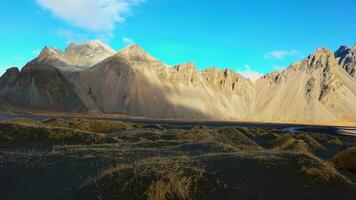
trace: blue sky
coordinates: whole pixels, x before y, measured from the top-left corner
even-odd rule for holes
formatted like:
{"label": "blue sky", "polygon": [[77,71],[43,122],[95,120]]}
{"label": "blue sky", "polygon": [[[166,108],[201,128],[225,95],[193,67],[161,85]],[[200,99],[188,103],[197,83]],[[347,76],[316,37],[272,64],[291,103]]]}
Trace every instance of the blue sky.
{"label": "blue sky", "polygon": [[157,58],[171,65],[191,61],[197,64],[198,70],[213,66],[224,68],[230,68],[248,75],[263,74],[285,67],[295,61],[303,58],[319,47],[326,47],[333,50],[344,44],[351,46],[356,42],[356,1],[352,0],[248,0],[139,0],[24,0],[20,1],[6,0],[0,0],[0,42],[0,71],[1,75],[8,67],[15,66],[22,67],[26,62],[34,58],[43,47],[47,45],[63,49],[71,42],[81,43],[87,40],[98,38],[105,42],[117,50],[130,43],[137,43]]}

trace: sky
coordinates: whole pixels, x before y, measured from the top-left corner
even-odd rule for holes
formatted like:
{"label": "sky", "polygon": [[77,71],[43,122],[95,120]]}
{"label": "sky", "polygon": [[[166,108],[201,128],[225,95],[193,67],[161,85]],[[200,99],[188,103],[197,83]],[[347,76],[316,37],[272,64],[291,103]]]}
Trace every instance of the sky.
{"label": "sky", "polygon": [[287,67],[294,62],[302,59],[320,47],[325,47],[335,51],[340,45],[353,46],[356,42],[356,1],[351,0],[213,0],[38,0],[0,0],[0,74],[4,73],[7,68],[15,66],[21,68],[29,61],[37,56],[44,46],[52,46],[64,50],[69,43],[81,43],[94,39],[99,39],[118,50],[127,45],[134,43],[139,45],[152,55],[167,64],[172,65],[188,62],[194,62],[199,70],[214,66],[221,68],[229,68],[253,79],[264,74]]}

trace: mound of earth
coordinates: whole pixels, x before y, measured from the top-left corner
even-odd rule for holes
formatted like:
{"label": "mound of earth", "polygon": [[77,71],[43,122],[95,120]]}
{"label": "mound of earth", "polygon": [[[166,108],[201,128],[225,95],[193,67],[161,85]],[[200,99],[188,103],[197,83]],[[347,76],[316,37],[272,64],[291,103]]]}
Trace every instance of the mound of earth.
{"label": "mound of earth", "polygon": [[353,148],[349,148],[344,151],[340,152],[334,156],[332,157],[330,161],[333,163],[336,168],[349,170],[355,173],[356,173],[356,147],[351,147]]}
{"label": "mound of earth", "polygon": [[215,154],[191,158],[185,157],[162,158],[158,157],[142,160],[132,165],[125,165],[108,171],[84,184],[77,192],[76,197],[82,199],[109,199],[113,196],[117,199],[153,199],[157,200],[180,199],[237,199],[257,199],[261,198],[270,199],[279,199],[287,196],[293,199],[312,198],[340,198],[340,190],[351,190],[350,181],[334,169],[320,160],[305,154],[297,153],[232,153],[228,154]]}
{"label": "mound of earth", "polygon": [[81,119],[77,119],[69,121],[54,119],[51,119],[43,121],[44,124],[57,127],[62,127],[81,130],[86,131],[98,133],[109,133],[118,131],[123,130],[132,129],[133,127],[123,122],[115,121],[90,120]]}
{"label": "mound of earth", "polygon": [[108,142],[110,141],[104,135],[72,129],[65,128],[44,126],[39,122],[22,120],[18,120],[18,122],[0,122],[0,143],[6,144],[45,144],[49,145],[60,144],[98,144]]}
{"label": "mound of earth", "polygon": [[[195,199],[207,200],[220,199],[339,199],[356,199],[356,174],[349,172],[354,170],[354,158],[356,142],[352,137],[313,133],[302,133],[289,134],[285,132],[268,129],[233,127],[179,126],[125,123],[117,121],[73,119],[68,120],[54,119],[41,121],[24,119],[0,120],[0,199],[133,199],[176,200]],[[343,145],[327,142],[331,140],[339,140]]]}

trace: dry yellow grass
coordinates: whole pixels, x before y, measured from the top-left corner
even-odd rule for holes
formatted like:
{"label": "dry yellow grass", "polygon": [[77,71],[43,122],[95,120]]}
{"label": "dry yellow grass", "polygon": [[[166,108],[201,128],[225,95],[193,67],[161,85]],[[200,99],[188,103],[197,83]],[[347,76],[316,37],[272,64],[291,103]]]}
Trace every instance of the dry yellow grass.
{"label": "dry yellow grass", "polygon": [[287,133],[289,134],[285,134],[274,140],[269,144],[270,148],[280,151],[291,151],[305,153],[312,153],[320,151],[325,150],[325,147],[322,145],[315,139],[309,135],[305,134],[295,134]]}
{"label": "dry yellow grass", "polygon": [[[335,198],[329,190],[335,186],[350,187],[351,183],[338,169],[352,170],[354,165],[350,161],[355,152],[355,147],[340,153],[330,160],[335,164],[331,165],[318,157],[327,158],[335,151],[354,144],[355,140],[347,140],[343,138],[344,146],[329,146],[326,141],[339,137],[327,135],[289,134],[279,131],[255,128],[223,127],[211,128],[200,126],[189,128],[169,127],[169,125],[135,125],[117,122],[98,120],[60,120],[56,119],[41,121],[14,119],[0,122],[0,143],[5,150],[0,149],[1,176],[8,177],[7,172],[29,167],[42,185],[41,189],[32,185],[32,180],[27,177],[20,177],[17,172],[11,178],[17,181],[26,180],[30,191],[48,193],[47,200],[58,194],[68,193],[75,199],[120,199],[135,200],[139,199],[160,200],[216,199],[225,198],[224,193],[236,198],[257,199],[262,196],[275,200],[282,191],[303,199],[302,192],[309,192]],[[38,144],[54,144],[54,148],[49,150],[36,149]],[[17,151],[18,144],[29,143],[29,149]],[[49,180],[44,177],[44,171],[54,177]],[[60,182],[63,176],[68,179],[68,183]],[[60,187],[55,194],[49,189]],[[337,195],[345,190],[339,190]]]}
{"label": "dry yellow grass", "polygon": [[19,119],[21,120],[4,121],[0,122],[0,141],[4,143],[13,143],[22,144],[29,143],[36,144],[34,143],[51,145],[56,144],[91,144],[109,142],[102,134],[98,134],[74,129],[65,128],[48,126],[36,121],[26,120]]}
{"label": "dry yellow grass", "polygon": [[304,141],[310,148],[313,151],[318,151],[325,150],[325,147],[322,145],[311,136],[306,134],[299,134],[301,135],[297,135],[297,138]]}
{"label": "dry yellow grass", "polygon": [[[116,199],[137,199],[160,200],[168,200],[172,199],[187,200],[192,199],[195,192],[196,185],[198,181],[202,176],[204,172],[203,168],[193,163],[189,157],[180,156],[178,157],[165,158],[159,157],[154,157],[138,161],[130,165],[123,165],[107,170],[101,174],[87,182],[81,187],[82,192],[88,188],[96,190],[95,193],[99,196],[106,196],[100,185],[104,182],[112,182],[109,186],[113,193]],[[119,190],[115,190],[115,188],[122,188]],[[139,194],[134,194],[133,192],[137,192]]]}
{"label": "dry yellow grass", "polygon": [[273,149],[278,148],[284,145],[293,143],[295,139],[295,135],[290,133],[286,134],[278,138],[270,143],[269,146]]}
{"label": "dry yellow grass", "polygon": [[331,158],[330,160],[336,168],[349,170],[355,172],[356,174],[356,147],[351,147],[353,148],[349,148],[344,151],[340,152]]}
{"label": "dry yellow grass", "polygon": [[130,125],[126,123],[118,121],[114,121],[94,120],[79,119],[75,119],[68,121],[55,119],[51,119],[43,122],[45,124],[58,127],[63,127],[93,132],[98,133],[109,133],[124,130],[132,129],[133,127]]}
{"label": "dry yellow grass", "polygon": [[26,118],[14,118],[16,119],[0,120],[1,123],[9,123],[22,125],[33,126],[43,126],[43,125],[40,121],[28,119]]}
{"label": "dry yellow grass", "polygon": [[328,140],[327,139],[326,143],[332,145],[339,146],[343,146],[344,145],[342,141],[338,138],[332,138]]}
{"label": "dry yellow grass", "polygon": [[308,163],[304,163],[304,161],[301,161],[301,162],[303,166],[300,172],[304,175],[304,176],[310,183],[317,184],[328,184],[333,183],[352,184],[352,182],[346,177],[341,174],[331,165],[326,162],[320,160],[320,162]]}

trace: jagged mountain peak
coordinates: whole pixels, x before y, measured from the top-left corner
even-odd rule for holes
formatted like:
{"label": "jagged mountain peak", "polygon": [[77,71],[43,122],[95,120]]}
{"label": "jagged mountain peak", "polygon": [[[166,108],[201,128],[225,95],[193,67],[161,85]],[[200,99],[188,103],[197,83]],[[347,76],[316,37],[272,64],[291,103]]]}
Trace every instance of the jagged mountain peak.
{"label": "jagged mountain peak", "polygon": [[76,50],[87,51],[94,51],[94,53],[100,53],[104,52],[114,54],[115,52],[115,50],[114,50],[106,44],[101,41],[97,39],[96,39],[78,45],[74,43],[72,43],[66,48],[66,52],[68,52],[74,49]]}
{"label": "jagged mountain peak", "polygon": [[334,59],[334,53],[328,49],[326,48],[318,48],[318,49],[313,52],[313,53],[308,56],[306,60],[313,60],[314,62],[317,61],[326,61]]}
{"label": "jagged mountain peak", "polygon": [[181,72],[195,72],[196,70],[196,66],[193,62],[189,62],[187,63],[176,65],[174,67],[175,70]]}
{"label": "jagged mountain peak", "polygon": [[348,46],[344,45],[342,45],[342,47],[341,45],[337,51],[336,50],[334,54],[336,58],[344,58],[351,50]]}
{"label": "jagged mountain peak", "polygon": [[111,48],[110,47],[99,40],[93,40],[85,43],[81,44],[78,45],[73,43],[68,46],[65,51],[64,56],[65,60],[69,63],[73,65],[77,66],[81,68],[87,68],[109,57],[114,55],[116,52]]}
{"label": "jagged mountain peak", "polygon": [[126,46],[121,50],[129,49],[134,50],[135,49],[139,49],[144,51],[144,49],[140,46],[137,44],[130,44]]}
{"label": "jagged mountain peak", "polygon": [[19,67],[12,67],[8,69],[7,68],[6,73],[19,73],[20,72],[18,68]]}
{"label": "jagged mountain peak", "polygon": [[59,49],[47,46],[43,48],[39,56],[29,63],[31,66],[35,66],[39,63],[45,63],[51,65],[51,66],[62,70],[66,69],[74,71],[88,68],[97,63],[115,54],[116,52],[105,44],[98,40],[93,40],[79,45],[72,43],[66,48],[64,52]]}
{"label": "jagged mountain peak", "polygon": [[331,57],[333,56],[333,52],[330,50],[326,48],[322,48],[324,47],[320,48],[319,48],[314,51],[310,56],[319,57],[328,57],[332,56]]}
{"label": "jagged mountain peak", "polygon": [[62,60],[63,56],[63,52],[59,49],[48,46],[47,46],[43,48],[37,58],[34,59],[35,62],[51,62],[57,60]]}
{"label": "jagged mountain peak", "polygon": [[157,60],[143,49],[143,48],[136,44],[132,44],[130,45],[129,45],[120,50],[119,53],[121,55],[127,59],[131,61],[146,62],[156,62]]}
{"label": "jagged mountain peak", "polygon": [[132,44],[128,45],[122,48],[119,52],[120,53],[124,54],[133,53],[148,54],[142,47],[137,44]]}
{"label": "jagged mountain peak", "polygon": [[335,53],[335,57],[338,59],[338,63],[345,71],[351,75],[351,76],[356,77],[356,45],[355,45],[351,48],[341,46]]}
{"label": "jagged mountain peak", "polygon": [[338,67],[338,65],[333,52],[326,48],[319,48],[300,63],[300,68],[303,69],[307,68],[308,69],[313,71],[314,70],[328,68],[333,68]]}
{"label": "jagged mountain peak", "polygon": [[91,40],[84,43],[84,44],[88,45],[97,46],[97,45],[104,46],[108,46],[100,40],[98,39],[93,39],[95,40]]}
{"label": "jagged mountain peak", "polygon": [[296,71],[304,73],[305,72],[310,75],[315,72],[322,73],[327,77],[337,71],[339,67],[336,59],[333,52],[326,48],[318,48],[306,58],[303,60],[292,63],[288,68],[270,73],[263,76],[259,79],[266,79],[274,83],[280,84],[291,75],[295,75]]}
{"label": "jagged mountain peak", "polygon": [[17,67],[13,67],[8,69],[7,69],[5,73],[0,78],[0,89],[2,89],[7,86],[12,84],[16,79],[17,77],[20,73],[19,69]]}
{"label": "jagged mountain peak", "polygon": [[341,45],[338,49],[337,51],[344,51],[345,50],[350,49],[350,47],[346,45]]}
{"label": "jagged mountain peak", "polygon": [[64,53],[59,49],[48,46],[47,46],[45,47],[41,50],[41,51],[39,55],[41,57],[52,56],[56,56],[60,55],[60,56]]}
{"label": "jagged mountain peak", "polygon": [[338,65],[333,52],[326,48],[318,48],[306,58],[303,60],[292,63],[288,68],[281,70],[275,71],[265,75],[259,79],[269,79],[274,81],[272,82],[279,82],[291,73],[294,73],[294,71],[303,71],[308,70],[306,71],[312,72],[316,70],[321,70],[326,68],[333,69],[339,66],[336,65]]}

